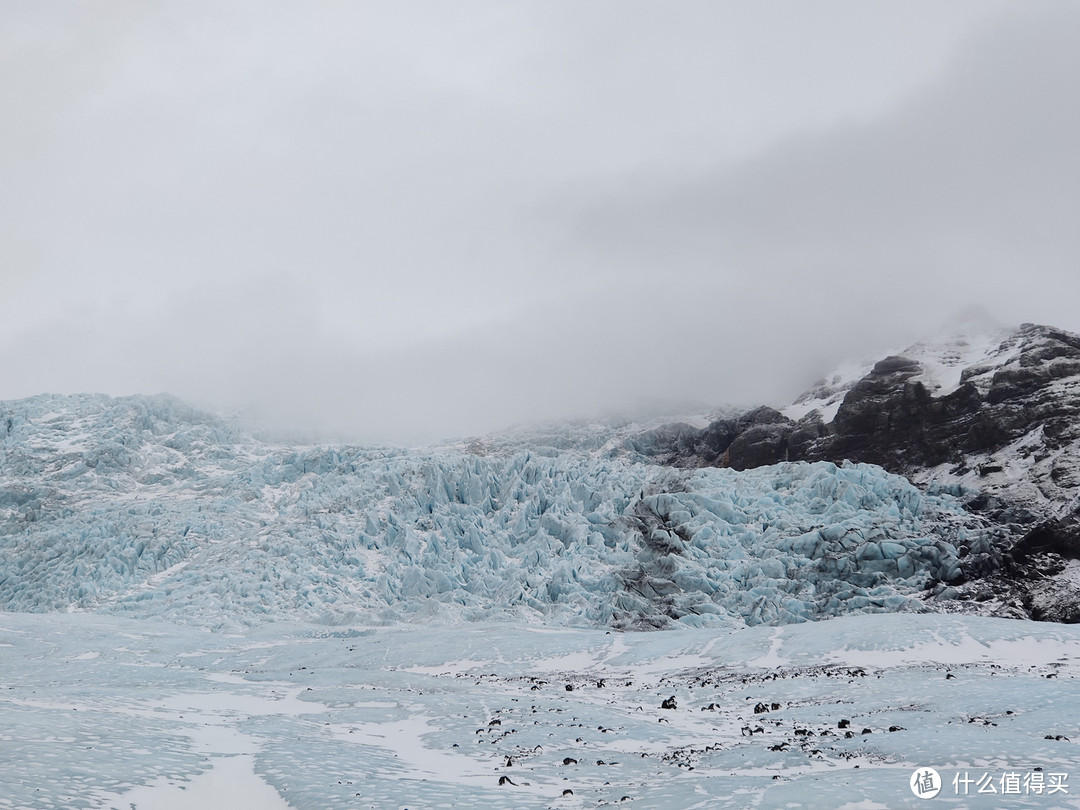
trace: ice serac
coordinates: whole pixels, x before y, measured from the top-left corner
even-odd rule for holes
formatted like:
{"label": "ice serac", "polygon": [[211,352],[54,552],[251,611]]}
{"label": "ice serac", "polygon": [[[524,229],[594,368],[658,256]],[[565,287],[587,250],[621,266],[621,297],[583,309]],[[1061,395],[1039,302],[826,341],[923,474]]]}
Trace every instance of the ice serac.
{"label": "ice serac", "polygon": [[[921,492],[905,479],[865,464],[787,463],[740,472],[730,469],[675,470],[615,451],[609,437],[555,447],[548,441],[503,441],[412,450],[284,445],[259,440],[171,398],[39,397],[0,406],[0,609],[24,611],[89,610],[166,617],[213,626],[287,617],[331,622],[510,617],[615,627],[716,626],[796,622],[849,612],[940,609],[946,583],[959,579],[961,552],[994,547],[994,529],[948,494]],[[776,425],[776,413],[761,412],[750,427]]]}
{"label": "ice serac", "polygon": [[[962,568],[971,585],[961,593],[976,601],[1000,600],[1021,606],[1027,615],[1073,621],[1080,619],[1080,593],[1072,579],[1059,577],[1069,561],[1080,559],[1080,335],[1047,326],[1025,324],[1013,331],[962,332],[941,341],[916,344],[867,368],[837,374],[808,392],[764,429],[757,424],[732,430],[738,419],[728,419],[695,432],[684,431],[673,442],[662,429],[651,432],[637,449],[665,463],[686,467],[715,464],[742,468],[786,460],[849,460],[880,465],[925,487],[946,488],[964,497],[966,505],[994,519],[1003,528],[1003,542],[989,553],[965,556]],[[1045,608],[1047,588],[1053,591],[1053,609]],[[1046,575],[1056,578],[1051,587],[1042,581]]]}

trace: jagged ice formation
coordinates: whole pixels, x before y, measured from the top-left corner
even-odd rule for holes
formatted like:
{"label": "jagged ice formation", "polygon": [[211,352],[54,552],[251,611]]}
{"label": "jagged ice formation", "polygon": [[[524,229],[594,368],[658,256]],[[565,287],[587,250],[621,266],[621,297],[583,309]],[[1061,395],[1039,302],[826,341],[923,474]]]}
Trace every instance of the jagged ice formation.
{"label": "jagged ice formation", "polygon": [[787,463],[741,473],[723,469],[674,470],[629,453],[607,449],[513,450],[480,455],[460,446],[407,450],[287,446],[264,442],[169,397],[42,396],[0,405],[0,611],[89,610],[156,616],[216,626],[286,617],[332,622],[511,617],[619,627],[710,626],[795,622],[853,612],[924,610],[936,605],[926,585],[958,575],[958,555],[994,546],[995,532],[947,493],[922,493],[905,479],[867,464]]}

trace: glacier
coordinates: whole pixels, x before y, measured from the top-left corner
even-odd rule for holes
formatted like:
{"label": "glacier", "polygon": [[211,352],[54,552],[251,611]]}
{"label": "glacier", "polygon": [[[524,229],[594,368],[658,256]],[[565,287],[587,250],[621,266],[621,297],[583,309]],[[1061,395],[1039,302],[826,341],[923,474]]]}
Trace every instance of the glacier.
{"label": "glacier", "polygon": [[953,598],[964,561],[999,545],[1001,528],[964,509],[961,485],[921,488],[872,464],[787,462],[751,470],[659,466],[638,445],[643,425],[624,421],[551,425],[416,449],[284,443],[167,397],[77,395],[0,402],[0,791],[0,808],[187,809],[243,805],[257,810],[408,807],[887,808],[923,804],[909,785],[914,775],[937,769],[944,802],[967,807],[1080,807],[1074,739],[1080,741],[1080,628],[962,614],[980,606]]}
{"label": "glacier", "polygon": [[421,449],[291,446],[261,440],[169,397],[46,396],[0,405],[0,610],[16,611],[72,610],[125,613],[217,625],[248,625],[282,617],[319,622],[512,619],[619,628],[780,624],[861,612],[935,610],[947,601],[963,555],[993,546],[995,531],[946,492],[922,492],[905,479],[867,464],[786,463],[744,472],[723,469],[675,470],[652,464],[617,437],[596,446],[500,445],[482,450],[454,444]]}

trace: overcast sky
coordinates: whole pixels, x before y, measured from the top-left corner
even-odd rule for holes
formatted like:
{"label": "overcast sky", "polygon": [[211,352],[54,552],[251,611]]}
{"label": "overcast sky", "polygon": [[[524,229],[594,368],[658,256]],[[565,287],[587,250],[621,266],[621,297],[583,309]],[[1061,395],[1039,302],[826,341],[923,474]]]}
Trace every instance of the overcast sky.
{"label": "overcast sky", "polygon": [[46,392],[171,393],[214,408],[249,408],[274,423],[366,441],[405,441],[485,432],[516,422],[675,401],[784,403],[839,361],[924,337],[974,305],[1006,323],[1038,320],[1080,332],[1080,5],[1068,2],[634,2],[472,2],[0,0],[0,400]]}

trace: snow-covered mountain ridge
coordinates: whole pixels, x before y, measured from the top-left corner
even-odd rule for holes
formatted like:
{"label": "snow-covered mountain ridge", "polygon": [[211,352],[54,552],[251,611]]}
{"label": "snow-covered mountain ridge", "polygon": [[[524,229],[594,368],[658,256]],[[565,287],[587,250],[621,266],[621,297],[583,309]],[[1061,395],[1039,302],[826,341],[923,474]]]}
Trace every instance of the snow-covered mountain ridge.
{"label": "snow-covered mountain ridge", "polygon": [[951,595],[941,584],[928,592],[926,584],[957,577],[960,554],[993,548],[995,529],[947,494],[921,492],[907,481],[870,465],[790,463],[748,472],[715,469],[674,470],[640,458],[619,440],[558,449],[539,441],[529,450],[493,442],[484,456],[461,445],[412,450],[285,446],[262,442],[169,397],[43,396],[0,405],[0,610],[70,610],[119,611],[220,624],[286,616],[327,621],[507,617],[626,627],[784,623],[851,612],[930,609]]}

